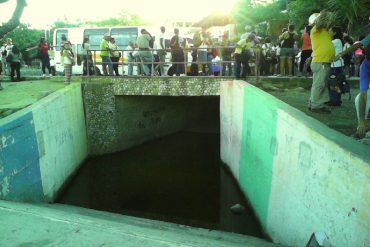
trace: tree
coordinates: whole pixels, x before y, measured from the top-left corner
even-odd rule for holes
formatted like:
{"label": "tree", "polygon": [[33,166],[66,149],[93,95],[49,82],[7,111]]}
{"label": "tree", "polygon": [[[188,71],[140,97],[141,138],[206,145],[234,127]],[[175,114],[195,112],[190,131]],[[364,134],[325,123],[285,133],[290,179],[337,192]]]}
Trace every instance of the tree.
{"label": "tree", "polygon": [[318,0],[295,0],[297,1],[292,1],[288,6],[288,13],[290,18],[290,22],[295,25],[297,31],[298,30],[303,29],[304,26],[308,24],[308,20],[311,14],[320,12],[323,9],[327,7],[326,5],[326,1]]}
{"label": "tree", "polygon": [[44,36],[44,31],[42,30],[31,29],[30,30],[29,25],[24,24],[20,24],[19,26],[5,36],[3,37],[6,38],[10,38],[12,39],[14,43],[20,50],[26,63],[29,63],[29,61],[37,56],[37,50],[34,50],[26,52],[25,50],[28,48],[33,47],[38,45],[40,38]]}
{"label": "tree", "polygon": [[286,8],[286,0],[273,1],[273,3],[266,5],[255,4],[254,1],[248,0],[242,0],[235,8],[233,12],[235,21],[237,24],[237,29],[239,33],[243,33],[245,25],[250,25],[256,27],[253,29],[257,30],[259,35],[270,35],[277,36],[280,32],[282,27],[287,25],[289,18],[288,14],[284,11]]}
{"label": "tree", "polygon": [[[11,19],[0,27],[0,40],[7,34],[11,31],[15,29],[20,23],[20,17],[22,16],[24,8],[27,6],[26,0],[17,0],[17,4],[12,16]],[[9,1],[10,0],[0,0],[0,4],[2,4]]]}
{"label": "tree", "polygon": [[370,10],[370,0],[330,0],[326,1],[316,0],[293,0],[288,5],[289,14],[291,22],[295,24],[298,28],[302,28],[304,24],[307,24],[308,18],[312,13],[319,12],[324,9],[326,9],[331,12],[331,16],[330,21],[332,26],[342,27],[345,31],[350,32],[357,31],[356,29],[360,28],[360,32],[364,33],[366,22],[368,26],[368,21]]}

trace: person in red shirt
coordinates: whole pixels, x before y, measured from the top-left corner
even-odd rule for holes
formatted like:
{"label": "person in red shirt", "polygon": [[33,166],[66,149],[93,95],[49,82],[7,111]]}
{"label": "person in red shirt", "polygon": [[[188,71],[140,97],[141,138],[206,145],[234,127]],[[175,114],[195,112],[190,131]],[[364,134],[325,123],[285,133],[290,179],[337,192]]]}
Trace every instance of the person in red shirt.
{"label": "person in red shirt", "polygon": [[45,68],[47,68],[49,72],[49,76],[51,76],[50,57],[49,59],[48,51],[50,46],[49,45],[45,40],[45,38],[41,38],[38,46],[40,59],[41,59],[42,67],[42,72],[44,77],[45,75]]}
{"label": "person in red shirt", "polygon": [[307,59],[307,58],[311,57],[312,52],[312,48],[310,36],[311,27],[308,24],[305,28],[305,30],[301,37],[302,42],[301,53],[301,58],[299,66],[299,70],[301,74],[305,73],[310,74],[312,73],[309,65],[307,68],[305,72],[304,70],[304,66]]}

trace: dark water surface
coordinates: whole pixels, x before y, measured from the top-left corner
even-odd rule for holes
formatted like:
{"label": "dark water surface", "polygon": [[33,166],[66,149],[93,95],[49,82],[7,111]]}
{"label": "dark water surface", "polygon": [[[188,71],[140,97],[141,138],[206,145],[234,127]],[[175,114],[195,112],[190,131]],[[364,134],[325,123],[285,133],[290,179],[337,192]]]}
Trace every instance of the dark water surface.
{"label": "dark water surface", "polygon": [[[57,202],[94,209],[194,226],[236,232],[259,237],[263,237],[260,226],[227,168],[220,162],[220,134],[208,133],[179,132],[118,153],[89,158],[81,168],[66,189],[57,200]],[[239,215],[231,214],[230,207],[237,203],[246,207],[246,211]]]}

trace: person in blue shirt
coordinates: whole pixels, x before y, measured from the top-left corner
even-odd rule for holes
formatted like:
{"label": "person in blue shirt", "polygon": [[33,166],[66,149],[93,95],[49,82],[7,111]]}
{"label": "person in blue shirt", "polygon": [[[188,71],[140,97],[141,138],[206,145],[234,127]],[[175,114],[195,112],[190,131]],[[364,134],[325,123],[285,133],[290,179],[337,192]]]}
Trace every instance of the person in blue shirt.
{"label": "person in blue shirt", "polygon": [[[355,102],[358,120],[357,137],[362,138],[365,136],[367,128],[366,127],[366,120],[370,117],[369,113],[370,105],[370,93],[369,89],[370,77],[370,40],[365,49],[365,58],[360,67],[360,93],[356,97]],[[369,35],[366,37],[370,37]]]}

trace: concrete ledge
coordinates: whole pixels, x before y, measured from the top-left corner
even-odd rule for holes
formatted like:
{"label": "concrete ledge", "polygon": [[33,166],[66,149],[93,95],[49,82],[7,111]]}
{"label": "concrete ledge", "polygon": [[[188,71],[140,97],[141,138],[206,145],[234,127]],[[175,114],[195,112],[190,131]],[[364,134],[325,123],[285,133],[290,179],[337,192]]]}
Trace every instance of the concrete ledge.
{"label": "concrete ledge", "polygon": [[352,139],[330,128],[259,89],[241,81],[221,83],[221,158],[230,168],[253,207],[266,232],[275,242],[293,246],[306,246],[307,238],[315,231],[323,231],[328,235],[333,246],[366,246],[370,241],[370,223],[369,219],[370,211],[370,158],[369,147],[359,143]]}
{"label": "concrete ledge", "polygon": [[101,84],[112,83],[113,91],[115,95],[139,95],[162,96],[214,96],[219,95],[220,81],[231,80],[227,77],[153,77],[136,76],[132,77],[81,77],[81,82],[89,84]]}
{"label": "concrete ledge", "polygon": [[236,247],[240,246],[259,247],[272,247],[276,245],[257,238],[236,234],[191,227],[115,214],[102,212],[81,208],[63,205],[55,205],[39,204],[37,205],[0,201],[0,217],[5,224],[0,224],[0,231],[2,234],[0,241],[0,246],[98,246],[189,246]]}

